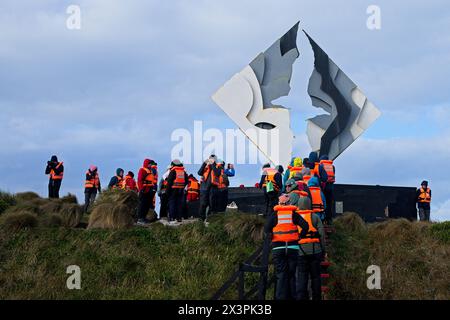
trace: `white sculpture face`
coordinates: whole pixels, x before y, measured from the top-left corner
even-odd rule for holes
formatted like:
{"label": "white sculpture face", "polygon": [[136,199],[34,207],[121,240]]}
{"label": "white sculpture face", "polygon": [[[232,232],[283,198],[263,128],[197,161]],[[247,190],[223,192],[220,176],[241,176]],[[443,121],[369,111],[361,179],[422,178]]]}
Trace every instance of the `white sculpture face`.
{"label": "white sculpture face", "polygon": [[313,105],[329,113],[325,115],[320,115],[308,120],[307,129],[307,134],[312,150],[328,155],[330,159],[335,159],[361,135],[380,116],[380,112],[367,98],[357,86],[328,56],[307,34],[315,55],[315,68],[309,81],[308,92],[311,97]]}
{"label": "white sculpture face", "polygon": [[[257,148],[275,165],[288,165],[292,157],[293,133],[290,127],[290,116],[289,109],[271,103],[277,98],[288,95],[290,91],[290,81],[292,73],[292,66],[299,54],[296,44],[298,23],[263,53],[259,54],[252,62],[223,85],[212,97],[222,110],[237,124],[240,129]],[[315,59],[315,68],[309,82],[308,92],[314,106],[324,109],[328,114],[320,115],[308,120],[307,129],[307,135],[313,151],[320,151],[321,155],[327,154],[330,159],[334,159],[356,140],[380,115],[380,111],[373,105],[361,91],[305,32],[313,48]]]}
{"label": "white sculpture face", "polygon": [[[261,90],[255,74],[249,65],[240,72],[235,75],[227,82],[214,94],[212,98],[222,109],[237,125],[240,129],[274,165],[281,164],[286,165],[290,160],[292,151],[293,133],[290,127],[290,117],[289,110],[282,108],[263,108]],[[263,129],[257,126],[257,124],[266,124],[274,127],[271,129]]]}
{"label": "white sculpture face", "polygon": [[240,129],[274,165],[287,165],[290,161],[292,153],[293,133],[290,127],[290,117],[289,110],[281,106],[272,106],[272,101],[290,92],[289,84],[292,72],[292,64],[299,56],[296,44],[298,25],[297,23],[291,30],[273,44],[270,48],[260,55],[241,71],[236,74],[211,97],[227,115],[237,124]]}

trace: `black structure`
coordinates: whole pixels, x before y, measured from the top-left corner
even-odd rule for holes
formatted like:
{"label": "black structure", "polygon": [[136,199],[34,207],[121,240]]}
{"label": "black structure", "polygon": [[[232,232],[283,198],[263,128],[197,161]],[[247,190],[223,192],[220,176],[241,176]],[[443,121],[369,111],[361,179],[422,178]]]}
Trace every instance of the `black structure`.
{"label": "black structure", "polygon": [[[388,218],[405,218],[411,220],[417,220],[416,201],[416,188],[406,187],[371,186],[359,185],[349,185],[337,184],[335,187],[335,207],[337,215],[347,212],[353,212],[357,213],[367,222],[371,222],[382,221]],[[261,213],[265,211],[265,205],[263,192],[259,189],[253,188],[229,188],[229,202],[233,201],[237,204],[239,211],[251,213]]]}

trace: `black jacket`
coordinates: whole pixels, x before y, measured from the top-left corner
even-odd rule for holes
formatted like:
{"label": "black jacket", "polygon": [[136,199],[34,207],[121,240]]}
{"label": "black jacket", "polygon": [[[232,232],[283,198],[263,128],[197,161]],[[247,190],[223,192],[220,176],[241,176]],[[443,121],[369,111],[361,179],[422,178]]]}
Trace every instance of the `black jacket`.
{"label": "black jacket", "polygon": [[[302,230],[300,234],[300,238],[304,238],[309,230],[309,226],[306,220],[304,220],[302,216],[294,212],[292,215],[292,220],[295,225],[299,226]],[[278,223],[278,218],[276,214],[272,214],[267,218],[264,230],[266,234],[272,234],[273,230],[273,229]],[[273,247],[277,247],[289,245],[293,245],[298,244],[298,242],[294,242],[286,244],[287,243],[281,242],[274,242],[272,243]]]}
{"label": "black jacket", "polygon": [[[50,160],[47,164],[47,166],[45,172],[46,175],[49,175],[52,169],[53,169],[56,175],[59,175],[64,172],[64,166],[62,165],[57,168],[59,162],[55,163],[56,162],[50,162]],[[50,178],[51,180],[51,177]]]}
{"label": "black jacket", "polygon": [[209,189],[212,185],[211,184],[211,172],[214,171],[215,176],[219,176],[221,173],[222,168],[218,168],[216,164],[217,163],[209,164],[207,165],[205,161],[200,168],[197,174],[203,177],[203,175],[208,165],[211,169],[205,181],[204,182],[202,178],[201,189],[201,190],[205,190]]}
{"label": "black jacket", "polygon": [[[173,185],[176,178],[176,172],[175,170],[171,170],[167,178],[167,189],[166,193],[170,196],[170,194],[174,192],[175,189],[173,189]],[[188,185],[189,180],[186,172],[184,172],[185,178],[185,186]],[[179,192],[183,191],[185,189],[177,189],[181,191],[177,191],[175,192]]]}

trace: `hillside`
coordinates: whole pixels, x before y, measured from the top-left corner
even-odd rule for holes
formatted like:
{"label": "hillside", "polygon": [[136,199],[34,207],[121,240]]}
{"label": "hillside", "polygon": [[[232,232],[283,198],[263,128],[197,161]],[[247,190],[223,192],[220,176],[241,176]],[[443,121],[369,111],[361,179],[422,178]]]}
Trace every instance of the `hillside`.
{"label": "hillside", "polygon": [[[52,201],[41,199],[31,193],[13,196],[2,193],[0,199],[0,299],[209,299],[213,294],[235,270],[238,263],[246,259],[262,241],[263,219],[255,216],[236,213],[218,215],[211,218],[209,226],[205,227],[201,222],[173,228],[155,222],[148,228],[105,229],[73,228],[75,222],[87,222],[86,218],[79,215],[80,209],[72,196],[59,201]],[[348,214],[336,220],[336,232],[333,236],[330,258],[333,263],[332,276],[335,284],[330,297],[338,299],[450,299],[449,262],[450,222],[431,225],[400,220],[367,226],[355,214]],[[366,269],[369,264],[381,265],[382,273],[382,291],[370,291],[365,287],[367,276]],[[67,290],[66,285],[66,268],[70,265],[77,265],[81,267],[82,290]],[[236,299],[236,290],[229,290],[224,298]]]}

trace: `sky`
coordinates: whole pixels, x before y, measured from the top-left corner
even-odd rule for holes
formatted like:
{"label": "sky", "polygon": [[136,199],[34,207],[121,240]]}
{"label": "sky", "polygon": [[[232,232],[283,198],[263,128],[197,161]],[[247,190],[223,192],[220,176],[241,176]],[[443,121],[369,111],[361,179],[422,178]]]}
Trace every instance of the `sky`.
{"label": "sky", "polygon": [[[33,191],[45,196],[48,178],[44,174],[46,162],[54,153],[65,163],[66,171],[61,193],[75,193],[82,202],[84,174],[90,163],[99,166],[102,183],[106,185],[118,166],[136,173],[145,157],[155,159],[163,169],[170,162],[171,150],[177,142],[171,141],[171,133],[177,129],[193,130],[195,121],[202,121],[203,128],[236,129],[235,125],[209,98],[221,85],[268,47],[300,19],[300,24],[382,112],[382,116],[336,160],[338,183],[390,185],[417,187],[423,179],[428,180],[433,193],[432,220],[450,220],[450,172],[447,168],[450,158],[450,92],[448,82],[450,70],[450,8],[446,0],[413,1],[361,0],[281,0],[275,1],[261,0],[121,1],[117,0],[21,1],[3,0],[0,5],[0,125],[2,130],[0,156],[0,189],[12,192]],[[291,125],[296,137],[294,153],[304,157],[311,151],[305,133],[307,119],[321,112],[312,106],[306,90],[313,66],[312,50],[303,34],[299,32],[298,41],[300,56],[294,66],[290,95],[278,100],[291,110]],[[231,180],[232,185],[252,185],[259,179],[260,165],[237,165],[237,176]],[[368,30],[366,22],[369,17],[366,11],[369,5],[378,5],[381,11],[381,30]],[[70,15],[66,12],[68,5],[78,5],[81,11],[81,29],[67,29],[66,22]],[[187,165],[189,172],[198,171],[198,165]]]}

